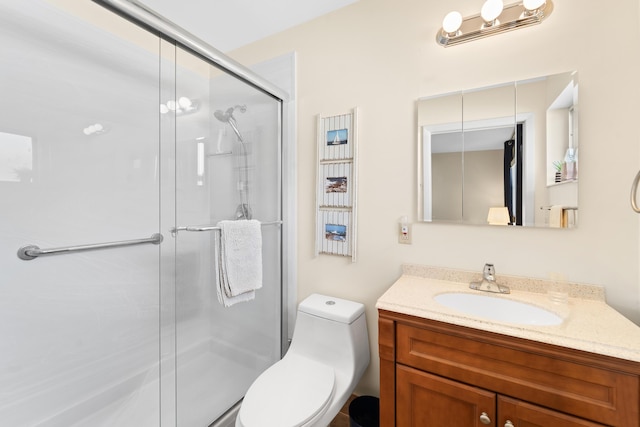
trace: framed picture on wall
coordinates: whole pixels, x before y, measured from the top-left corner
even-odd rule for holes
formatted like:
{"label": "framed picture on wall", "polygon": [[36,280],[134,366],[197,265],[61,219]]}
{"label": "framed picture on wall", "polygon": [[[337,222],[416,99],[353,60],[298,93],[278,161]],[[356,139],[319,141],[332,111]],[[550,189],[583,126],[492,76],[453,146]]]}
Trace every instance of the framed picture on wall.
{"label": "framed picture on wall", "polygon": [[321,167],[321,181],[322,185],[319,190],[323,193],[319,196],[322,207],[346,207],[352,205],[352,164],[349,162],[344,162],[340,163],[335,163],[323,164]]}
{"label": "framed picture on wall", "polygon": [[348,256],[351,254],[352,227],[351,220],[351,210],[321,210],[321,227],[319,227],[320,234],[317,239],[319,243],[319,253]]}
{"label": "framed picture on wall", "polygon": [[347,238],[347,226],[339,224],[325,224],[325,239],[332,241],[341,242],[345,242]]}
{"label": "framed picture on wall", "polygon": [[342,114],[344,115],[333,116],[321,118],[320,122],[319,139],[321,138],[322,147],[320,147],[320,160],[348,160],[353,158],[353,114]]}
{"label": "framed picture on wall", "polygon": [[344,145],[348,143],[348,128],[343,129],[329,130],[326,133],[326,145],[331,146]]}

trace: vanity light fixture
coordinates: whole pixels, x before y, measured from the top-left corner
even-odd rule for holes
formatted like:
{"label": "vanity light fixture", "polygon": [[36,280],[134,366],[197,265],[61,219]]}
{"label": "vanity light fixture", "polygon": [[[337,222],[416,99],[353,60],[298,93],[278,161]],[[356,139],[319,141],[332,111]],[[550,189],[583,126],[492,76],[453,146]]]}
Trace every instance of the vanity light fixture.
{"label": "vanity light fixture", "polygon": [[443,20],[442,27],[438,32],[436,36],[437,43],[445,47],[451,46],[462,43],[539,23],[549,16],[553,10],[552,0],[525,0],[505,6],[502,0],[486,0],[481,9],[480,14],[463,18],[459,12],[455,11],[448,13]]}

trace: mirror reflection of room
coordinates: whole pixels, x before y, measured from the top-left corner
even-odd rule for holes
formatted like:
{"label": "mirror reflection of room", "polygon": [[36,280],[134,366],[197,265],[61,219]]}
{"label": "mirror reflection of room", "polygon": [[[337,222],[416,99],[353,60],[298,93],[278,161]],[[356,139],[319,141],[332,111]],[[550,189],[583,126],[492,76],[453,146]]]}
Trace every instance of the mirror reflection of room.
{"label": "mirror reflection of room", "polygon": [[418,103],[420,159],[419,218],[427,222],[448,222],[476,225],[504,225],[538,227],[572,228],[577,226],[578,214],[578,72],[568,72],[559,74],[500,84],[489,87],[421,98]]}

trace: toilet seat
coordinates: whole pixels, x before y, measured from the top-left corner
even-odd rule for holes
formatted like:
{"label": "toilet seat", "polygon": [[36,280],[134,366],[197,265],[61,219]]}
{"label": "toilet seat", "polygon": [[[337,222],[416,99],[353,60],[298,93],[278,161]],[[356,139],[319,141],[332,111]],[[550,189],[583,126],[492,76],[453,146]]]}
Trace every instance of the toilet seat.
{"label": "toilet seat", "polygon": [[333,368],[302,356],[292,353],[272,366],[259,376],[249,389],[244,399],[238,417],[242,427],[300,427],[321,416],[327,409],[333,397],[335,389],[335,374]]}

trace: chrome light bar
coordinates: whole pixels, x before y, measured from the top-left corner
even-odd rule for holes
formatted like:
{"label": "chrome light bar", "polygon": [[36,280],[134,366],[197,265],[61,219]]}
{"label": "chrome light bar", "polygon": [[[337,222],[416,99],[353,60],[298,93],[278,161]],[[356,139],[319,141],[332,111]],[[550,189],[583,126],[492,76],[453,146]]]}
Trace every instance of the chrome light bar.
{"label": "chrome light bar", "polygon": [[[436,42],[444,47],[448,47],[497,34],[540,23],[552,13],[554,7],[551,0],[542,3],[538,8],[531,10],[526,7],[527,0],[519,2],[504,7],[498,17],[490,21],[486,21],[481,14],[470,16],[462,19],[458,28],[449,28],[450,32],[444,29],[445,25],[439,30],[436,36]],[[488,0],[489,3],[495,0]]]}

